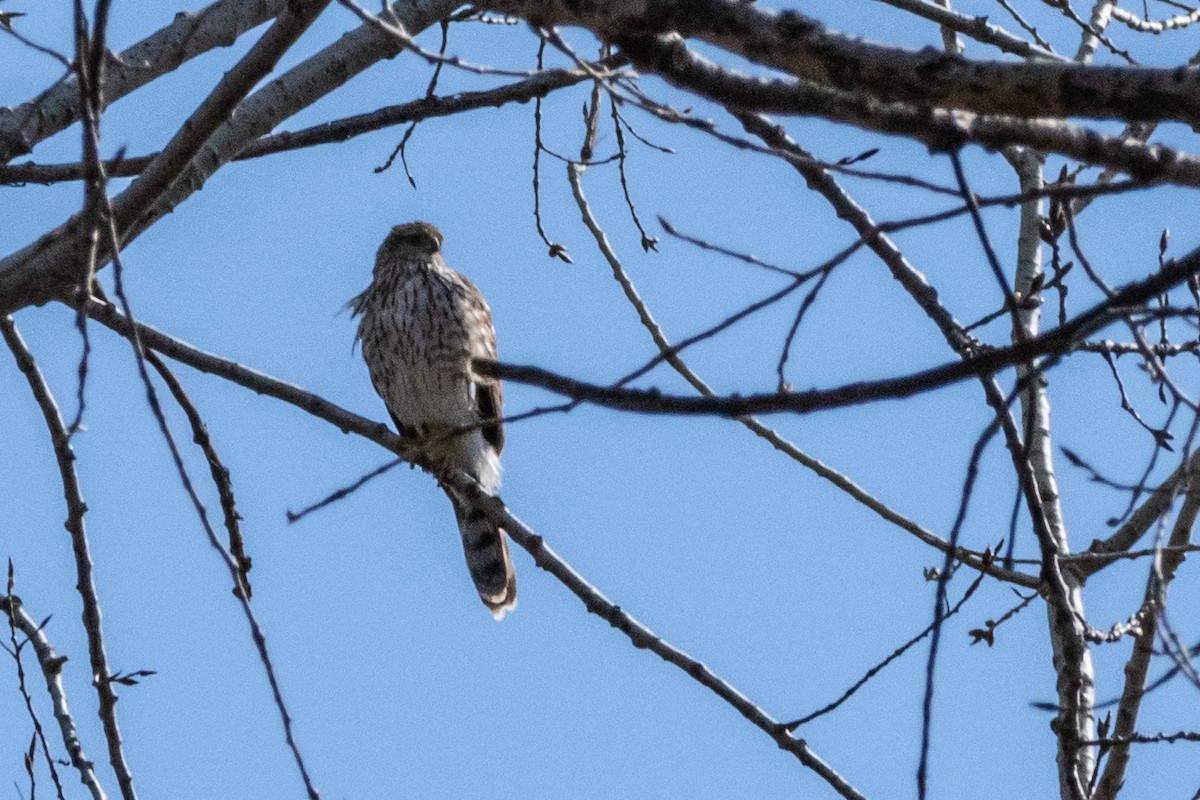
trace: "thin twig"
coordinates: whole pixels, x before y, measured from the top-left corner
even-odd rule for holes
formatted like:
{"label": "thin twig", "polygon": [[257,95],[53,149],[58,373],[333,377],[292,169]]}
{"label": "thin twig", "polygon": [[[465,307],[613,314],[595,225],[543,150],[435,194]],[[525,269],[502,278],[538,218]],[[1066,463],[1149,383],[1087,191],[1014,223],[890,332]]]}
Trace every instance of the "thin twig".
{"label": "thin twig", "polygon": [[617,110],[617,99],[610,94],[609,99],[610,109],[619,157],[618,162],[619,178],[624,198],[632,220],[640,235],[640,242],[644,252],[657,251],[658,239],[647,234],[638,216],[632,199],[629,190],[626,171],[626,161],[627,155],[623,129],[623,122]]}
{"label": "thin twig", "polygon": [[1010,285],[987,233],[976,197],[970,189],[958,150],[950,150],[949,155],[962,197],[969,211],[976,233],[986,257],[987,262],[1000,289],[1006,305],[1012,316],[1014,325],[1014,331],[1022,331],[1016,300]]}
{"label": "thin twig", "polygon": [[[534,104],[534,152],[532,168],[533,211],[537,233],[548,248],[548,257],[557,258],[568,264],[574,263],[563,244],[551,241],[545,231],[541,217],[540,194],[540,155],[545,149],[542,140],[542,97],[537,95]],[[537,68],[540,73],[543,69],[546,42],[543,36],[539,41],[537,56]]]}
{"label": "thin twig", "polygon": [[[375,174],[381,173],[389,169],[397,156],[401,158],[407,180],[412,188],[416,190],[416,183],[408,165],[406,157],[406,150],[407,144],[415,131],[419,120],[413,120],[402,136],[401,140],[384,164],[374,169]],[[434,94],[444,61],[439,61],[435,66],[424,96],[425,101],[435,98]],[[439,50],[439,55],[444,57],[448,43],[449,20],[442,20],[440,24],[441,32],[441,42]]]}
{"label": "thin twig", "polygon": [[1036,27],[1027,22],[1025,18],[1009,4],[1008,0],[996,0],[997,3],[1008,12],[1022,29],[1031,36],[1037,45],[1047,50],[1052,50],[1051,45],[1041,36]]}
{"label": "thin twig", "polygon": [[[947,553],[938,576],[934,602],[933,620],[928,628],[932,633],[925,671],[925,681],[922,705],[922,722],[919,759],[916,777],[919,800],[924,800],[927,795],[935,677],[942,627],[946,618],[947,586],[953,574],[953,558]],[[956,516],[948,540],[951,547],[955,547],[964,524],[978,473],[979,463],[988,444],[1001,426],[999,417],[991,420],[976,441],[969,460]]]}
{"label": "thin twig", "polygon": [[[321,500],[306,507],[297,512],[289,510],[286,513],[287,522],[291,524],[297,522],[312,513],[341,500],[353,493],[375,478],[384,474],[399,465],[406,462],[401,458],[394,458],[365,474],[350,484],[331,493]],[[505,422],[509,421],[506,417]]]}
{"label": "thin twig", "polygon": [[671,236],[693,245],[703,250],[717,253],[772,272],[789,276],[797,279],[811,277],[811,273],[805,273],[772,264],[750,254],[738,252],[706,240],[683,233],[678,230],[667,220],[663,216],[659,216],[658,221],[665,231]]}
{"label": "thin twig", "polygon": [[24,16],[24,13],[12,12],[6,12],[0,15],[0,32],[9,35],[26,47],[50,57],[59,62],[67,70],[67,74],[73,73],[73,66],[70,59],[65,55],[52,48],[40,44],[25,36],[15,29],[11,23],[11,18]]}
{"label": "thin twig", "polygon": [[1031,602],[1040,596],[1036,591],[1026,595],[1022,595],[1014,589],[1014,593],[1021,597],[1021,601],[995,620],[985,620],[984,627],[970,630],[967,634],[972,637],[971,645],[976,644],[981,641],[986,642],[989,647],[993,646],[995,641],[995,630],[1010,619],[1014,617],[1028,606]]}
{"label": "thin twig", "polygon": [[153,351],[144,348],[145,358],[155,369],[166,384],[173,397],[187,418],[192,429],[194,442],[200,447],[206,458],[214,484],[217,490],[229,539],[229,550],[237,566],[233,590],[237,596],[247,598],[252,597],[252,589],[248,576],[251,566],[251,559],[246,555],[240,525],[241,516],[238,512],[229,471],[217,454],[206,426],[198,411],[173,373]]}
{"label": "thin twig", "polygon": [[816,282],[804,297],[797,310],[787,334],[776,366],[777,384],[777,391],[785,392],[790,390],[791,385],[785,378],[785,368],[790,355],[791,348],[804,317],[815,301],[828,278],[832,274],[832,270],[827,270],[820,274]]}
{"label": "thin twig", "polygon": [[[882,661],[871,668],[838,698],[825,706],[803,717],[785,724],[788,731],[793,731],[809,722],[834,710],[844,703],[877,674],[923,639],[931,634],[938,623],[932,623],[923,630],[896,649]],[[979,587],[986,573],[980,572],[972,582],[957,603],[941,617],[942,622],[958,613]],[[987,558],[987,563],[991,564],[991,558]]]}
{"label": "thin twig", "polygon": [[514,70],[470,63],[456,56],[448,56],[427,50],[418,45],[389,6],[380,17],[372,15],[352,0],[338,0],[339,4],[348,9],[363,22],[396,41],[405,49],[432,65],[445,64],[464,71],[480,75],[497,75],[515,77],[530,77],[536,73],[528,70]]}
{"label": "thin twig", "polygon": [[1118,746],[1132,744],[1176,743],[1181,741],[1190,742],[1200,742],[1200,732],[1188,731],[1181,731],[1173,734],[1161,733],[1150,735],[1136,733],[1123,736],[1116,736],[1105,739],[1100,739],[1084,743],[1088,745],[1101,745],[1101,744]]}

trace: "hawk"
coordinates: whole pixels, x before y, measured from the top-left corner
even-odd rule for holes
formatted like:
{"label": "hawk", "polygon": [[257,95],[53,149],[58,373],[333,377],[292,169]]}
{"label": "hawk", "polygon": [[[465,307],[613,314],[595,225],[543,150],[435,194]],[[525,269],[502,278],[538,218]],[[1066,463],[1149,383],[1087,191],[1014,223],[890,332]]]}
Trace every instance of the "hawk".
{"label": "hawk", "polygon": [[[501,417],[502,392],[500,381],[475,375],[470,366],[471,358],[496,358],[495,337],[488,305],[476,287],[467,278],[447,266],[440,253],[443,237],[437,227],[423,221],[394,226],[377,252],[371,285],[349,303],[354,316],[361,316],[357,336],[374,388],[383,400],[401,436],[414,443],[435,475],[462,469],[490,493],[498,487],[503,436]],[[448,486],[443,486],[453,505],[463,543],[467,566],[483,603],[498,621],[516,604],[515,577],[504,533]]]}

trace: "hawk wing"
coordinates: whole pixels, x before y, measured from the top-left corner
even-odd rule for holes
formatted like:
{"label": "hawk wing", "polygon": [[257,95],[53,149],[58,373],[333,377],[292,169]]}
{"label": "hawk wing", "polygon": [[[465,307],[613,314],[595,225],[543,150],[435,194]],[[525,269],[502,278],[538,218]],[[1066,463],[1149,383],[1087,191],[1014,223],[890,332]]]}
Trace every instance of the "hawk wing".
{"label": "hawk wing", "polygon": [[482,427],[482,434],[485,440],[492,445],[498,456],[503,449],[504,439],[503,423],[501,421],[502,389],[498,380],[487,384],[478,382],[475,384],[476,404],[480,417],[485,423]]}
{"label": "hawk wing", "polygon": [[[488,305],[476,286],[467,278],[459,273],[454,273],[462,292],[460,296],[464,302],[463,315],[466,321],[469,340],[469,349],[472,357],[496,361],[497,355],[494,330]],[[504,441],[502,418],[502,386],[498,379],[485,379],[472,375],[475,409],[483,425],[481,429],[483,437],[494,449],[497,455],[502,452]]]}

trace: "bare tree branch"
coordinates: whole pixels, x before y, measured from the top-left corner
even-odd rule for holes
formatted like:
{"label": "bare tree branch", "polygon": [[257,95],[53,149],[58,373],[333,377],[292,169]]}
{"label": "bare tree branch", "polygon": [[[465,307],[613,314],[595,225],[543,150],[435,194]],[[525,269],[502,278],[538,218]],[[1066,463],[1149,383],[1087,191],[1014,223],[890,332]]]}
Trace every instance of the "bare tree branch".
{"label": "bare tree branch", "polygon": [[[775,448],[826,480],[887,521],[914,535],[923,542],[957,558],[972,567],[1004,580],[1030,587],[1037,586],[1037,579],[1017,572],[1000,568],[982,554],[955,547],[892,509],[871,495],[847,477],[804,452],[777,432],[749,414],[734,414],[736,420]],[[571,163],[568,167],[568,179],[584,222],[613,273],[624,294],[665,361],[696,389],[702,398],[717,399],[713,389],[679,357],[680,346],[671,344],[637,291],[591,210],[583,191],[581,177],[583,170]],[[808,169],[815,176],[819,174],[840,192],[833,180],[811,156],[798,148],[793,148],[802,158],[793,163],[798,170]],[[885,235],[873,230],[872,241],[886,240]],[[868,217],[862,223],[868,227],[874,227]],[[852,202],[847,199],[847,212],[851,212]]]}
{"label": "bare tree branch", "polygon": [[[1184,461],[1165,481],[1152,491],[1147,499],[1118,530],[1104,540],[1094,540],[1086,552],[1100,554],[1120,553],[1127,551],[1150,529],[1153,524],[1167,512],[1177,496],[1181,493],[1186,485],[1190,475],[1200,470],[1200,451],[1197,451]],[[1097,567],[1082,566],[1086,575],[1096,571]]]}
{"label": "bare tree branch", "polygon": [[1111,12],[1112,18],[1132,29],[1137,31],[1158,34],[1171,30],[1178,30],[1200,22],[1200,9],[1194,10],[1158,21],[1143,19],[1124,9],[1114,7]]}
{"label": "bare tree branch", "polygon": [[30,352],[10,318],[0,318],[0,331],[28,383],[46,422],[61,476],[68,513],[66,528],[71,537],[77,580],[76,585],[82,600],[82,619],[87,638],[93,681],[99,700],[99,713],[108,747],[109,760],[116,775],[124,800],[136,800],[132,776],[123,752],[121,736],[115,713],[116,695],[112,685],[112,674],[105,651],[100,608],[92,570],[92,565],[84,522],[87,507],[83,500],[74,466],[74,456],[63,421],[53,397]]}
{"label": "bare tree branch", "polygon": [[[108,57],[102,94],[107,103],[112,103],[161,76],[169,73],[188,60],[217,47],[230,46],[244,33],[278,14],[286,6],[286,0],[219,0],[199,11],[177,13],[170,24],[117,55]],[[72,76],[32,100],[11,108],[0,108],[0,165],[30,151],[39,142],[61,131],[80,118],[76,80]]]}
{"label": "bare tree branch", "polygon": [[[513,102],[521,103],[579,83],[590,77],[585,71],[577,69],[556,69],[545,71],[523,80],[482,91],[461,92],[452,95],[427,97],[361,114],[338,119],[292,132],[282,132],[259,138],[239,153],[233,160],[238,161],[330,143],[339,143],[364,134],[405,123],[448,116],[483,108],[497,108]],[[82,179],[83,164],[30,164],[0,166],[0,184],[23,183],[47,184]],[[104,167],[109,177],[128,177],[140,174],[157,154],[104,161]],[[623,59],[614,57],[606,62],[597,62],[597,68],[615,69]]]}
{"label": "bare tree branch", "polygon": [[[234,587],[234,592],[248,625],[252,640],[268,681],[274,703],[279,714],[287,745],[302,779],[309,800],[320,800],[294,735],[292,719],[284,700],[262,630],[249,603],[249,593],[242,579],[242,566],[221,543],[208,519],[207,511],[197,492],[185,466],[178,446],[168,424],[156,391],[145,366],[145,346],[140,337],[140,329],[135,325],[130,325],[127,338],[132,346],[147,403],[169,452],[179,480],[190,501],[212,549],[216,551],[228,571]],[[114,269],[119,287],[122,267],[120,254],[116,252],[117,245],[115,228],[110,219],[108,232],[114,252]],[[174,397],[184,408],[194,426],[200,418],[186,395],[180,390]],[[129,319],[129,305],[122,292],[122,300],[127,319]]]}
{"label": "bare tree branch", "polygon": [[236,565],[233,590],[238,598],[249,599],[252,594],[252,590],[248,575],[251,568],[251,559],[245,554],[244,541],[240,527],[241,517],[237,510],[233,488],[228,468],[224,465],[214,447],[206,425],[175,375],[153,351],[145,350],[145,358],[155,369],[166,384],[173,397],[188,419],[193,432],[193,440],[202,451],[209,465],[212,478],[220,499],[225,525],[229,538],[229,553]]}
{"label": "bare tree branch", "polygon": [[[1070,757],[1060,773],[1074,776],[1077,751],[1071,744],[1077,737],[1064,722],[1077,717],[1079,690],[1084,681],[1077,667],[1083,662],[1081,652],[1086,649],[1079,624],[1070,606],[1070,591],[1063,579],[1057,560],[1061,554],[1044,514],[1035,477],[1023,452],[1021,435],[1008,413],[1008,403],[991,372],[979,374],[986,401],[996,415],[996,421],[1004,435],[1022,495],[1025,500],[1042,555],[1040,591],[1044,591],[1053,625],[1065,642],[1063,663],[1067,666],[1059,673],[1059,696],[1066,698],[1056,723],[1067,740],[1064,750]],[[978,345],[940,302],[935,291],[889,239],[878,234],[867,215],[834,184],[823,171],[813,170],[797,163],[796,167],[810,184],[824,195],[839,213],[853,224],[895,278],[937,327],[953,351],[965,362],[977,357]],[[741,115],[742,124],[769,143],[792,150],[800,149],[783,131],[761,116]],[[1078,798],[1083,794],[1077,780],[1072,780],[1067,797]],[[930,675],[935,651],[931,646]],[[1016,347],[1027,346],[1027,340]]]}
{"label": "bare tree branch", "polygon": [[1200,74],[1180,70],[1092,66],[1052,62],[1006,63],[970,60],[930,50],[915,52],[877,44],[832,32],[815,19],[791,10],[777,12],[732,0],[602,0],[584,5],[563,0],[495,0],[482,6],[523,17],[540,26],[581,25],[602,39],[626,47],[631,39],[675,32],[816,84],[851,93],[863,93],[882,101],[1032,117],[1064,117],[1117,118],[1131,121],[1169,119],[1187,122],[1200,121]]}
{"label": "bare tree branch", "polygon": [[218,356],[202,351],[142,323],[132,323],[111,304],[92,299],[85,306],[89,317],[127,338],[131,337],[135,329],[143,345],[200,371],[216,375],[263,395],[281,400],[333,425],[344,433],[354,433],[374,442],[411,462],[416,457],[399,436],[382,423],[359,416],[296,386],[276,379]]}
{"label": "bare tree branch", "polygon": [[[112,200],[111,213],[119,238],[123,239],[148,208],[162,196],[211,136],[231,115],[234,108],[251,89],[268,74],[285,52],[328,4],[329,0],[309,0],[286,10],[232,70],[225,74],[214,89],[197,108],[162,151],[153,158],[130,187]],[[54,261],[33,288],[37,292],[64,292],[78,284],[84,244],[90,233],[94,242],[93,210],[97,204],[89,201],[89,207],[17,254],[15,263],[20,264],[47,251]],[[92,101],[80,105],[93,116],[99,114],[99,74],[85,75],[81,85],[91,83]],[[85,164],[97,164],[96,141],[91,144],[92,152],[85,148]],[[107,261],[112,252],[105,239],[99,261]],[[94,130],[89,139],[99,139]],[[8,274],[1,265],[0,274]]]}
{"label": "bare tree branch", "polygon": [[200,104],[160,153],[156,155],[130,186],[113,200],[113,219],[118,232],[123,236],[179,176],[182,171],[256,84],[272,71],[279,60],[328,5],[330,0],[299,0],[289,4],[276,21],[234,68],[225,73],[216,87]]}
{"label": "bare tree branch", "polygon": [[[1142,346],[1134,342],[1116,342],[1109,340],[1081,342],[1076,348],[1078,351],[1105,354],[1116,356],[1135,354],[1139,354],[1143,352]],[[1157,343],[1150,343],[1150,350],[1158,357],[1163,357],[1190,354],[1197,354],[1200,350],[1200,342],[1193,340],[1169,344]]]}
{"label": "bare tree branch", "polygon": [[32,646],[41,669],[52,704],[54,716],[60,730],[64,746],[73,767],[79,772],[81,783],[86,787],[94,800],[106,800],[106,795],[100,785],[91,762],[86,755],[79,737],[75,722],[69,708],[62,678],[62,670],[67,658],[56,653],[44,631],[44,623],[40,625],[29,615],[18,596],[0,596],[0,610],[8,616],[14,626],[24,634]]}
{"label": "bare tree branch", "polygon": [[1058,120],[958,111],[901,102],[880,102],[863,95],[785,79],[755,77],[731,71],[702,57],[676,36],[628,40],[621,49],[641,68],[652,70],[682,88],[715,101],[746,110],[811,116],[844,122],[875,131],[912,137],[937,150],[948,151],[969,142],[994,150],[1015,144],[1027,145],[1038,150],[1058,153],[1084,162],[1112,166],[1137,177],[1200,187],[1200,157],[1163,147],[1107,135]]}
{"label": "bare tree branch", "polygon": [[[1095,0],[1090,20],[1086,25],[1081,24],[1081,40],[1074,61],[1080,64],[1087,64],[1091,62],[1099,44],[1107,41],[1103,36],[1103,32],[1106,28],[1112,11],[1116,4],[1115,0]],[[1062,11],[1069,16],[1073,16],[1074,12],[1068,6]],[[1076,18],[1077,23],[1081,21]]]}
{"label": "bare tree branch", "polygon": [[20,600],[14,596],[14,565],[11,557],[8,561],[6,595],[0,598],[0,609],[5,611],[8,618],[11,649],[7,648],[15,663],[18,681],[18,690],[22,698],[34,730],[29,751],[26,755],[26,768],[31,780],[30,796],[31,800],[35,792],[33,784],[35,746],[40,743],[42,754],[58,799],[64,800],[63,787],[46,739],[44,728],[36,711],[27,685],[22,653],[25,645],[29,643],[30,637],[26,636],[24,641],[18,641],[17,634],[18,627],[17,618],[22,615]]}
{"label": "bare tree branch", "polygon": [[[1054,466],[1047,384],[1035,361],[1016,364],[1017,380],[1024,388],[1020,394],[1024,431],[1024,454],[1034,475],[1047,527],[1060,554],[1070,554],[1070,545],[1063,514]],[[1021,205],[1014,287],[1018,297],[1028,301],[1041,291],[1035,288],[1045,279],[1042,264],[1042,202],[1033,200]],[[1081,661],[1075,667],[1080,671],[1081,685],[1074,723],[1076,739],[1091,740],[1095,734],[1093,715],[1095,674],[1089,650],[1085,647],[1075,649]],[[1043,187],[1042,155],[1027,148],[1010,148],[1004,152],[1016,173],[1022,194],[1034,192]],[[1064,774],[1068,762],[1075,760],[1075,781],[1087,787],[1095,769],[1094,750],[1081,748],[1073,760],[1064,751],[1065,737],[1059,736],[1061,793],[1068,796],[1071,790]],[[1014,307],[1013,344],[1027,341],[1038,335],[1041,316],[1039,302],[1026,302]],[[1065,573],[1068,590],[1067,599],[1076,616],[1083,620],[1084,610],[1081,583],[1068,569]],[[1051,620],[1049,628],[1053,662],[1066,658],[1060,628]]]}
{"label": "bare tree branch", "polygon": [[[1190,545],[1192,529],[1200,509],[1200,481],[1190,469],[1186,474],[1188,487],[1181,510],[1173,526],[1167,544],[1172,550],[1163,552],[1158,556],[1159,562],[1152,570],[1147,582],[1144,603],[1146,611],[1141,620],[1141,629],[1134,641],[1133,650],[1125,667],[1125,681],[1112,734],[1113,744],[1092,800],[1114,800],[1123,784],[1130,755],[1129,741],[1134,735],[1159,622],[1168,586],[1185,554],[1177,549]],[[1194,455],[1188,465],[1200,462]]]}
{"label": "bare tree branch", "polygon": [[[972,582],[959,600],[935,621],[897,648],[882,661],[872,667],[857,681],[835,700],[817,710],[786,724],[788,729],[792,731],[836,709],[851,697],[863,686],[895,660],[932,633],[941,623],[960,612],[962,608],[979,587],[986,572],[981,572]],[[989,554],[988,562],[992,561]]]}

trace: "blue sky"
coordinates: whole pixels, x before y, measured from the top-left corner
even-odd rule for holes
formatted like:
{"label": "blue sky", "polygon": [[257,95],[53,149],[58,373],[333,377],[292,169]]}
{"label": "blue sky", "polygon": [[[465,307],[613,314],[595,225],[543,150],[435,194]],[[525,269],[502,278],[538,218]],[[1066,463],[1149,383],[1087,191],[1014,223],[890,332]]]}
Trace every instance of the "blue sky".
{"label": "blue sky", "polygon": [[[388,459],[388,453],[292,408],[181,366],[177,370],[232,474],[253,569],[254,601],[314,781],[324,797],[832,797],[830,789],[708,691],[614,632],[522,552],[514,553],[521,605],[496,625],[471,590],[449,504],[427,474],[397,469],[340,503],[290,527],[284,517]],[[560,162],[543,158],[543,222],[575,259],[573,267],[546,258],[531,216],[532,105],[422,122],[407,148],[415,191],[397,167],[376,175],[402,130],[229,166],[125,251],[127,288],[137,317],[197,346],[306,388],[367,417],[386,418],[353,345],[354,323],[341,306],[368,283],[374,251],[392,223],[425,218],[445,232],[444,257],[478,284],[493,310],[501,357],[604,383],[643,363],[655,351],[580,221]],[[512,510],[613,601],[713,669],[778,719],[793,719],[827,703],[929,621],[934,587],[921,574],[942,559],[728,420],[639,416],[586,407],[509,426],[502,495]],[[118,693],[126,753],[143,798],[303,797],[258,660],[220,560],[207,544],[146,406],[128,345],[95,324],[85,432],[74,439],[112,666],[158,673]],[[812,268],[852,241],[852,233],[787,165],[629,112],[637,130],[675,155],[630,144],[629,189],[661,252],[642,254],[612,165],[589,169],[584,189],[651,310],[673,340],[700,330],[781,285],[781,279],[664,237],[654,219],[794,269]],[[946,632],[938,673],[931,796],[1049,796],[1056,786],[1049,716],[1029,704],[1054,697],[1044,608],[1037,603],[1000,629],[996,648],[969,647],[966,632],[1015,603],[1009,588],[988,581]],[[970,449],[989,417],[976,384],[962,384],[908,400],[809,416],[768,418],[784,435],[936,533],[950,530]],[[114,794],[95,713],[57,471],[37,408],[9,357],[0,357],[0,555],[15,562],[17,592],[66,656],[66,684],[87,751]],[[798,389],[894,375],[951,359],[939,335],[874,258],[864,251],[838,269],[801,328],[787,377]],[[914,797],[925,647],[917,647],[836,712],[802,729],[811,747],[869,797]],[[1076,357],[1050,374],[1055,438],[1127,481],[1150,452],[1149,438],[1122,411],[1103,360]],[[1173,255],[1198,243],[1192,194],[1168,188],[1098,201],[1080,225],[1086,248],[1113,284],[1149,273],[1162,227],[1171,227]],[[113,106],[104,117],[104,153],[155,151],[248,43],[210,53]],[[960,320],[974,320],[997,306],[995,287],[967,219],[899,235],[898,242]],[[767,391],[795,303],[770,309],[688,353],[689,363],[721,392]],[[788,124],[801,143],[829,161],[881,146],[869,167],[954,183],[948,161],[908,142],[806,119]],[[414,57],[384,62],[284,125],[289,129],[421,96],[430,68]],[[51,305],[14,316],[68,416],[73,412],[79,341],[70,311]],[[10,253],[78,209],[79,186],[0,188],[0,249]],[[836,28],[906,46],[940,45],[938,30],[874,3],[796,4]],[[992,445],[963,538],[978,549],[1005,536],[1014,488],[1006,452]],[[1128,797],[1189,797],[1199,780],[1185,744],[1134,753]],[[1065,511],[1076,549],[1101,536],[1124,500],[1060,463]],[[463,25],[452,30],[451,49],[475,62],[531,68],[536,42],[522,27]],[[20,757],[30,735],[11,666],[0,666],[0,791],[25,796]],[[20,102],[53,82],[62,67],[0,37],[0,105]],[[1086,602],[1098,628],[1127,617],[1140,599],[1145,571],[1140,562],[1094,578]],[[849,179],[845,187],[881,221],[947,207],[945,198]],[[583,85],[545,101],[546,143],[563,153],[578,153]],[[7,1],[27,35],[61,48],[70,38],[67,4]],[[116,2],[109,41],[120,49],[167,23],[174,10],[157,3]],[[1194,727],[1196,693],[1176,685],[1149,697],[1143,708],[1155,731]],[[1013,193],[1016,184],[1002,158],[973,150],[964,159],[977,192]],[[306,35],[284,66],[321,48],[357,22],[336,5]],[[181,414],[167,413],[215,520],[219,508]],[[1097,649],[1101,698],[1116,692],[1128,643]],[[1004,264],[1014,258],[1016,213],[997,209],[986,218]],[[1151,420],[1163,414],[1131,360],[1120,361],[1133,400]],[[78,160],[75,127],[34,150],[36,162]],[[1185,566],[1171,593],[1185,639],[1196,594]],[[550,394],[513,384],[504,390],[508,414],[548,403]],[[505,80],[445,70],[441,91],[484,87]],[[647,79],[646,88],[736,130],[732,121]],[[683,393],[685,384],[662,367],[642,384]],[[1080,282],[1070,293],[1075,313],[1099,298]],[[1035,552],[1027,524],[1019,531],[1019,556]],[[1194,387],[1195,367],[1178,365],[1180,380]],[[1184,129],[1167,126],[1165,141],[1186,142]],[[74,775],[63,769],[70,796],[83,796]],[[611,153],[614,137],[604,129],[597,151]],[[1045,21],[1066,42],[1071,29]]]}

